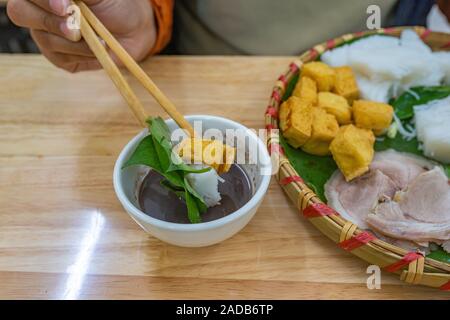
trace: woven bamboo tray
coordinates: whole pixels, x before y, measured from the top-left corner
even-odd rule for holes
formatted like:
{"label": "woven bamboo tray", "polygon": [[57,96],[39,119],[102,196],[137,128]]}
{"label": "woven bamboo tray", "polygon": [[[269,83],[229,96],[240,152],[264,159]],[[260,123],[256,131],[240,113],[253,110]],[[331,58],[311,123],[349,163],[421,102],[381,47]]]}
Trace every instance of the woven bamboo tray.
{"label": "woven bamboo tray", "polygon": [[[303,181],[301,177],[301,172],[297,173],[285,155],[282,147],[279,142],[278,130],[278,110],[287,87],[292,79],[298,74],[303,64],[317,59],[320,54],[341,44],[371,34],[386,34],[398,37],[406,27],[400,27],[348,34],[320,44],[307,51],[289,65],[288,70],[278,78],[273,89],[265,115],[265,123],[267,131],[267,146],[270,153],[277,156],[279,162],[278,181],[291,200],[305,217],[323,233],[341,248],[348,251],[373,265],[377,265],[382,269],[399,275],[401,280],[411,284],[418,284],[438,288],[442,290],[450,290],[450,264],[427,258],[415,252],[410,252],[380,240],[367,231],[359,229],[357,225],[343,218],[335,211],[322,202],[316,195]],[[434,50],[450,50],[450,34],[432,32],[422,27],[410,27]]]}

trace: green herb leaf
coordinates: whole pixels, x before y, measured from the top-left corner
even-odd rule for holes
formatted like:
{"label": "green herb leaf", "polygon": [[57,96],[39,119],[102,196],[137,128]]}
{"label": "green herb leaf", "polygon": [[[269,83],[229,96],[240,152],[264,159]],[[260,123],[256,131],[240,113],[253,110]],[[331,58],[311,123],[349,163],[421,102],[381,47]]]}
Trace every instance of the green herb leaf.
{"label": "green herb leaf", "polygon": [[168,180],[161,180],[160,184],[165,188],[170,191],[174,193],[179,197],[184,199],[185,197],[185,192],[184,188],[181,188],[174,185]]}
{"label": "green herb leaf", "polygon": [[185,164],[177,154],[173,152],[172,157],[172,159],[176,159],[173,161],[173,165],[168,169],[168,171],[172,171],[179,170],[188,173],[202,173],[210,171],[212,169],[211,167],[207,167],[198,169],[196,169],[192,166]]}
{"label": "green herb leaf", "polygon": [[404,120],[414,117],[414,106],[419,105],[425,104],[431,101],[445,98],[450,95],[450,86],[435,86],[433,87],[418,87],[412,88],[409,90],[415,93],[407,92],[403,93],[400,97],[393,102],[393,106],[396,114],[399,119]]}
{"label": "green herb leaf", "polygon": [[185,199],[188,211],[188,217],[191,223],[200,223],[201,221],[199,208],[198,208],[196,199],[186,188],[185,195]]}
{"label": "green herb leaf", "polygon": [[146,121],[149,125],[149,129],[151,134],[156,138],[158,142],[162,143],[163,141],[167,141],[169,145],[171,148],[170,130],[164,120],[160,117],[156,117],[154,118],[150,118]]}
{"label": "green herb leaf", "polygon": [[[191,223],[196,223],[201,222],[200,214],[206,212],[207,208],[205,204],[202,199],[191,193],[191,189],[189,187],[185,189],[184,188],[180,188],[172,184],[167,180],[162,180],[161,185],[170,191],[175,193],[176,195],[184,200],[187,206],[188,212],[188,217]],[[189,199],[186,197],[186,193],[190,195]]]}
{"label": "green herb leaf", "polygon": [[163,169],[162,167],[154,145],[153,140],[151,136],[147,136],[141,140],[137,147],[131,156],[123,166],[122,169],[133,165],[143,165],[148,166],[160,173],[163,173]]}
{"label": "green herb leaf", "polygon": [[187,179],[186,174],[184,177],[184,182],[186,190],[193,196],[196,198],[201,205],[199,208],[200,212],[203,213],[207,210],[207,207],[203,199],[195,190],[190,184],[190,183]]}
{"label": "green herb leaf", "polygon": [[164,179],[162,180],[161,180],[160,184],[168,189],[172,191],[184,191],[184,187],[182,187],[172,184],[169,180],[165,179]]}
{"label": "green herb leaf", "polygon": [[[150,123],[150,133],[157,147],[158,156],[160,157],[161,164],[165,172],[172,171],[181,170],[178,166],[182,163],[181,159],[174,157],[173,148],[170,137],[170,131],[168,127],[162,118],[158,117],[156,118],[152,118],[147,121]],[[174,159],[180,162],[178,163],[174,163]]]}
{"label": "green herb leaf", "polygon": [[203,199],[195,197],[195,199],[197,206],[199,209],[200,213],[204,213],[206,212],[208,208],[206,204],[204,203]]}
{"label": "green herb leaf", "polygon": [[169,153],[166,146],[164,146],[161,142],[157,140],[153,134],[151,134],[155,148],[155,150],[157,154],[160,161],[160,164],[164,172],[170,171],[168,170],[172,168],[172,161]]}

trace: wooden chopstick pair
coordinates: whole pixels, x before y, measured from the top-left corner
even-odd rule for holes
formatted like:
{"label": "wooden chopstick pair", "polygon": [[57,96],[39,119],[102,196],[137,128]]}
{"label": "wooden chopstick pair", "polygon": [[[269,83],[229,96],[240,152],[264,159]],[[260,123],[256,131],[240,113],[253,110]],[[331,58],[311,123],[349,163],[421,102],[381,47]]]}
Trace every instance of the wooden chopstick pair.
{"label": "wooden chopstick pair", "polygon": [[194,138],[194,130],[192,126],[176,108],[174,104],[163,93],[107,29],[83,1],[74,1],[80,9],[80,29],[82,36],[96,57],[126,101],[135,116],[142,126],[146,127],[147,116],[142,104],[133,91],[115,63],[109,55],[105,47],[98,37],[99,36],[104,40],[106,44],[124,65],[140,82],[150,93],[175,122],[183,129],[187,131]]}

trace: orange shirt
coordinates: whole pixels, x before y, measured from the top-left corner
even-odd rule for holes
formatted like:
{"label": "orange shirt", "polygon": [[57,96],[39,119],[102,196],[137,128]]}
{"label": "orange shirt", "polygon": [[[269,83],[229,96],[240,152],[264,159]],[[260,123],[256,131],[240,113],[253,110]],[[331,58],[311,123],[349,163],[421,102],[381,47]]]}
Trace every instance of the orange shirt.
{"label": "orange shirt", "polygon": [[171,38],[173,23],[173,12],[174,0],[150,0],[153,7],[155,19],[157,27],[157,36],[155,44],[150,53],[151,54],[155,54],[159,52],[167,45]]}

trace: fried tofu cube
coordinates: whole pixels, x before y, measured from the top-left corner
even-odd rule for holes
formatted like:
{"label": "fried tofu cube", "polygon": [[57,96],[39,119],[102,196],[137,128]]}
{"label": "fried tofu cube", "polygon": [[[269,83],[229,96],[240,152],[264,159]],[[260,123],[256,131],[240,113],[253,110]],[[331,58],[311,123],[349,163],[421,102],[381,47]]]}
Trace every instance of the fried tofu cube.
{"label": "fried tofu cube", "polygon": [[[188,163],[197,164],[204,163],[209,165],[217,171],[219,170],[220,166],[220,161],[221,159],[216,152],[217,146],[214,145],[218,142],[211,140],[206,140],[195,138],[189,138],[183,140],[177,147],[177,151],[179,155],[184,161]],[[217,158],[215,162],[210,156],[212,152]],[[208,156],[204,156],[208,153],[205,151],[209,151]],[[223,144],[220,143],[221,147],[223,148]],[[223,149],[221,150],[223,153]]]}
{"label": "fried tofu cube", "polygon": [[328,113],[334,115],[340,125],[343,125],[351,123],[351,109],[346,99],[343,97],[333,93],[327,92],[320,92],[318,95],[318,106],[324,109]]}
{"label": "fried tofu cube", "polygon": [[339,125],[336,119],[333,115],[327,113],[324,109],[318,108],[313,108],[313,118],[311,132],[311,136],[302,147],[302,150],[310,154],[322,156],[330,154],[329,146],[331,142],[335,137],[339,129]]}
{"label": "fried tofu cube", "polygon": [[219,173],[228,172],[235,161],[234,161],[236,157],[236,148],[230,146],[225,144],[224,147],[224,157],[223,162],[220,166],[218,171],[217,172]]}
{"label": "fried tofu cube", "polygon": [[290,101],[290,97],[289,99],[283,102],[280,107],[278,114],[279,122],[279,126],[282,132],[284,132],[288,126],[289,117],[291,112],[291,107],[292,101]]}
{"label": "fried tofu cube", "polygon": [[209,165],[219,173],[226,172],[229,170],[234,161],[235,153],[235,148],[224,144],[218,140],[213,140],[193,138],[185,139],[175,148],[178,154],[185,162],[195,164],[203,163]]}
{"label": "fried tofu cube", "polygon": [[323,91],[331,91],[335,84],[336,73],[334,69],[326,64],[322,62],[310,62],[303,65],[301,73],[301,76],[308,77],[312,79],[317,83],[318,91],[322,92]]}
{"label": "fried tofu cube", "polygon": [[351,124],[340,128],[335,138],[330,145],[330,150],[337,165],[347,181],[349,181],[365,173],[369,170],[369,166],[373,159],[374,153],[374,148],[375,136],[371,130],[359,128]]}
{"label": "fried tofu cube", "polygon": [[179,143],[175,148],[176,153],[184,160],[188,163],[197,164],[202,163],[203,143],[202,139],[196,139],[186,138]]}
{"label": "fried tofu cube", "polygon": [[351,68],[347,66],[334,68],[336,75],[335,83],[333,91],[337,94],[344,97],[351,104],[355,100],[359,98],[359,89],[356,80],[356,78]]}
{"label": "fried tofu cube", "polygon": [[283,135],[289,144],[295,148],[302,146],[309,138],[311,134],[312,116],[312,112],[313,108],[311,104],[297,97],[292,96],[286,101],[283,104],[280,111],[280,128],[282,129]]}
{"label": "fried tofu cube", "polygon": [[306,76],[301,76],[303,77],[300,77],[293,91],[292,95],[300,98],[304,100],[304,101],[311,102],[314,106],[317,102],[317,85],[315,81],[310,78]]}
{"label": "fried tofu cube", "polygon": [[360,100],[356,100],[353,104],[353,116],[356,126],[362,128],[369,129],[373,130],[376,135],[380,135],[390,126],[393,119],[393,107],[387,104],[372,101]]}
{"label": "fried tofu cube", "polygon": [[314,155],[321,156],[325,156],[330,154],[330,143],[329,141],[311,140],[310,140],[302,146],[302,150],[307,153]]}

